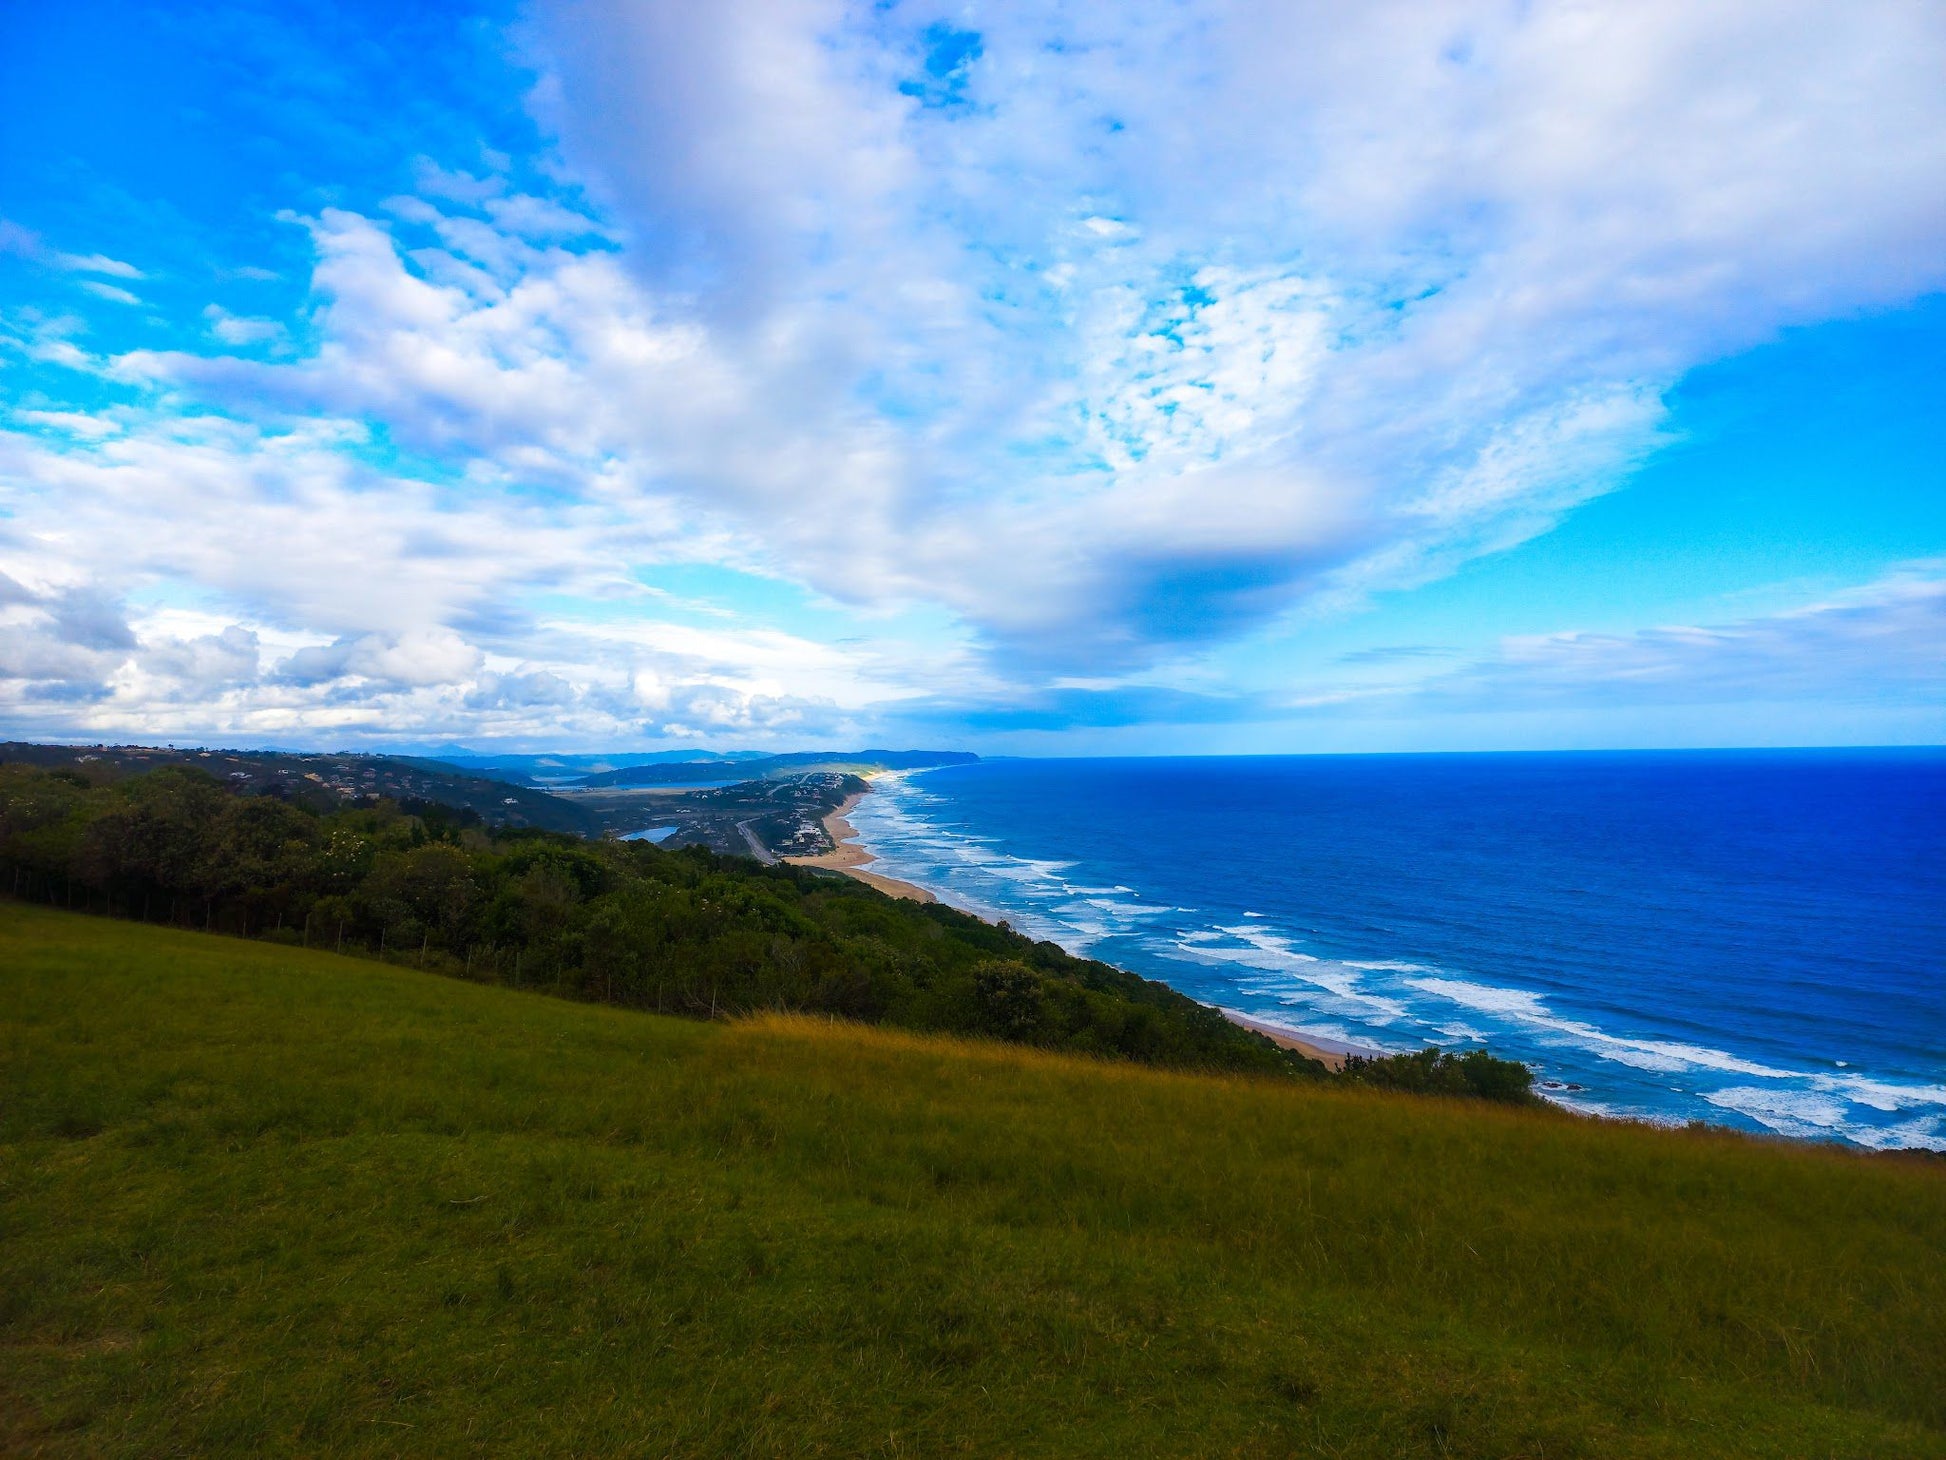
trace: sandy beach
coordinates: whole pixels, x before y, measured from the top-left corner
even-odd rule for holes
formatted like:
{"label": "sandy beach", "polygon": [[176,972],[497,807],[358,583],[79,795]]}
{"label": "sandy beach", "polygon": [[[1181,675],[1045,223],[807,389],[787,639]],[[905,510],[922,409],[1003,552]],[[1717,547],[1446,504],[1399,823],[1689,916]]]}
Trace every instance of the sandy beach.
{"label": "sandy beach", "polygon": [[[835,850],[814,856],[784,858],[790,864],[838,871],[896,897],[929,903],[939,900],[933,894],[917,885],[866,870],[877,859],[859,844],[859,834],[846,818],[866,792],[852,795],[822,821]],[[1379,1053],[1333,1042],[1307,1039],[1227,1009],[1219,1010],[1233,1023],[1269,1038],[1275,1044],[1314,1059],[1334,1071],[1342,1068],[1347,1056]]]}
{"label": "sandy beach", "polygon": [[1263,1035],[1276,1044],[1318,1061],[1334,1071],[1342,1068],[1348,1055],[1372,1055],[1380,1052],[1332,1043],[1317,1043],[1227,1009],[1221,1009],[1224,1016],[1233,1023]]}
{"label": "sandy beach", "polygon": [[790,864],[839,871],[892,896],[928,903],[938,901],[933,894],[913,884],[865,870],[866,866],[878,859],[857,844],[859,834],[846,818],[859,801],[861,795],[852,795],[822,822],[835,847],[833,851],[815,856],[785,858]]}

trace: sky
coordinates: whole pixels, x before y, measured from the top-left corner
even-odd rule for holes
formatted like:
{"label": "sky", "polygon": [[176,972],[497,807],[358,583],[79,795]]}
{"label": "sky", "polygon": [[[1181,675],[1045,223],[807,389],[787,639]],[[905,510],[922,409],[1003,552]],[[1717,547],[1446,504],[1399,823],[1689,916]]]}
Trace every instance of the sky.
{"label": "sky", "polygon": [[1930,0],[1433,0],[948,4],[828,0],[158,3],[0,1],[0,735],[302,747],[630,750],[895,744],[1035,755],[1946,743],[1946,11]]}

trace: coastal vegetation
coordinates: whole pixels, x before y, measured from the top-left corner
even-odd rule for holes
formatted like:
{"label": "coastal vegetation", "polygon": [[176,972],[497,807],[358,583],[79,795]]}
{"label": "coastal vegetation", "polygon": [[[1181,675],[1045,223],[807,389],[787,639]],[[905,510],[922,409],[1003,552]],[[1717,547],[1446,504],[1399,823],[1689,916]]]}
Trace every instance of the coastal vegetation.
{"label": "coastal vegetation", "polygon": [[354,804],[326,810],[267,794],[235,795],[212,777],[181,765],[94,782],[80,770],[0,765],[0,889],[31,902],[398,961],[449,975],[696,1018],[785,1010],[974,1035],[1170,1066],[1324,1076],[1324,1070],[1168,988],[941,906],[897,901],[847,878],[710,853],[485,825],[476,813],[428,802]]}
{"label": "coastal vegetation", "polygon": [[[941,906],[903,902],[844,878],[686,847],[672,852],[642,843],[485,825],[476,811],[425,800],[342,803],[235,790],[196,768],[173,764],[137,774],[0,763],[0,891],[49,905],[410,963],[420,969],[663,1013],[712,1018],[766,1011],[812,1013],[1164,1065],[1326,1079],[1516,1102],[1532,1099],[1529,1070],[1481,1051],[1355,1060],[1336,1074],[1158,983]],[[829,796],[858,783],[835,777]],[[762,783],[788,793],[797,781]]]}
{"label": "coastal vegetation", "polygon": [[532,827],[595,837],[612,828],[594,809],[522,782],[516,783],[440,762],[399,756],[101,745],[85,747],[0,741],[0,763],[37,767],[93,785],[167,768],[186,769],[211,777],[236,794],[269,796],[321,812],[380,798],[401,802],[434,802],[456,811],[470,812],[485,825]]}
{"label": "coastal vegetation", "polygon": [[[399,961],[430,971],[664,1013],[713,1018],[765,1011],[812,1013],[1164,1065],[1336,1080],[1425,1093],[1531,1102],[1531,1072],[1482,1050],[1355,1059],[1335,1073],[1163,985],[943,906],[895,900],[850,879],[708,851],[485,825],[474,809],[421,800],[342,803],[235,790],[196,768],[175,764],[139,773],[0,763],[0,890],[35,903]],[[836,777],[811,793],[829,798],[861,783]],[[788,794],[797,781],[761,783]]]}
{"label": "coastal vegetation", "polygon": [[1658,1456],[1946,1456],[1946,1172],[1939,1161],[1569,1119],[1545,1111],[1297,1081],[1179,1072],[792,1016],[697,1022],[550,998],[320,952],[0,902],[0,1451],[40,1455],[303,1454]]}

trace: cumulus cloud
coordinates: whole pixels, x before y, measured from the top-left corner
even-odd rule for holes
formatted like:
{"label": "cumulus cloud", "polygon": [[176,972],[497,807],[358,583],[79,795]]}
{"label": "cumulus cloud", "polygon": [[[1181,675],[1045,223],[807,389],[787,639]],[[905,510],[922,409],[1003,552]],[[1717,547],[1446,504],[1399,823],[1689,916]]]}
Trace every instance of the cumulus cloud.
{"label": "cumulus cloud", "polygon": [[90,588],[74,588],[44,597],[42,606],[51,628],[61,641],[92,650],[131,649],[136,641],[120,605]]}
{"label": "cumulus cloud", "polygon": [[[539,6],[523,38],[542,74],[535,105],[561,134],[563,186],[514,187],[501,158],[469,171],[421,158],[409,194],[287,218],[313,248],[309,301],[289,324],[210,305],[198,348],[99,353],[73,321],[14,319],[5,347],[139,400],[111,414],[37,408],[0,435],[0,562],[37,596],[3,608],[15,682],[80,686],[128,720],[200,683],[234,724],[484,725],[495,734],[836,734],[870,713],[1001,704],[994,723],[1222,718],[1234,701],[1141,685],[1143,671],[1306,606],[1348,605],[1528,539],[1619,480],[1661,441],[1663,392],[1688,369],[1801,324],[1946,285],[1946,20],[1931,6],[1382,0],[1368,6],[1019,4],[976,15],[940,5],[738,0],[707,6],[563,0]],[[1603,672],[1652,694],[1710,656],[1727,682],[1854,620],[1826,604],[1788,630],[1533,640],[1447,681],[1532,695]],[[641,568],[700,561],[789,580],[851,611],[844,642],[742,624],[707,630],[655,610]],[[103,607],[170,593],[215,605],[203,633],[152,634]],[[105,283],[140,271],[0,227],[0,246]],[[857,627],[894,610],[933,612],[955,627],[915,654]],[[1910,604],[1908,637],[1938,626]]]}
{"label": "cumulus cloud", "polygon": [[252,684],[258,677],[260,665],[260,639],[257,633],[234,623],[215,633],[188,639],[160,639],[149,645],[143,667],[152,674],[181,682],[186,688],[201,693],[232,686]]}
{"label": "cumulus cloud", "polygon": [[103,692],[103,679],[135,641],[119,605],[87,585],[35,588],[6,573],[0,571],[0,682],[15,681],[37,684],[39,694],[63,702]]}
{"label": "cumulus cloud", "polygon": [[[1908,296],[1946,281],[1946,99],[1935,81],[1946,29],[1937,11],[1907,5],[1533,5],[1412,0],[1366,6],[1011,6],[965,21],[944,7],[855,7],[832,0],[694,7],[565,0],[541,10],[552,107],[575,155],[634,225],[627,261],[651,289],[695,297],[728,372],[761,403],[829,441],[892,439],[877,480],[852,479],[881,512],[861,514],[862,549],[786,537],[800,570],[874,592],[929,592],[1033,660],[1125,660],[1180,636],[1227,632],[1311,594],[1417,581],[1542,530],[1654,448],[1661,391],[1686,369],[1801,321]],[[875,410],[830,411],[830,391],[791,398],[780,343]],[[723,499],[763,500],[743,461],[711,474]],[[927,105],[942,66],[959,105]]]}
{"label": "cumulus cloud", "polygon": [[[440,486],[372,466],[373,436],[354,421],[307,416],[271,427],[220,417],[131,410],[108,439],[76,439],[60,419],[22,419],[33,430],[0,433],[0,653],[0,709],[17,730],[273,738],[327,733],[376,741],[449,736],[457,725],[487,739],[598,743],[721,733],[757,739],[838,735],[872,702],[907,693],[911,677],[952,673],[951,655],[918,660],[866,638],[835,646],[752,624],[718,609],[704,626],[661,618],[694,607],[640,587],[638,568],[685,543],[640,515],[638,502],[528,495],[487,472]],[[207,607],[129,610],[129,599],[194,594]]]}
{"label": "cumulus cloud", "polygon": [[559,675],[543,670],[529,670],[522,672],[501,674],[491,672],[481,675],[466,698],[467,708],[476,710],[499,709],[527,709],[541,707],[565,707],[573,704],[576,696],[573,685]]}
{"label": "cumulus cloud", "polygon": [[348,678],[387,688],[407,688],[457,684],[467,680],[482,663],[479,651],[448,629],[428,629],[396,635],[366,635],[356,638],[342,638],[330,645],[302,648],[278,666],[278,676],[292,684],[310,686]]}

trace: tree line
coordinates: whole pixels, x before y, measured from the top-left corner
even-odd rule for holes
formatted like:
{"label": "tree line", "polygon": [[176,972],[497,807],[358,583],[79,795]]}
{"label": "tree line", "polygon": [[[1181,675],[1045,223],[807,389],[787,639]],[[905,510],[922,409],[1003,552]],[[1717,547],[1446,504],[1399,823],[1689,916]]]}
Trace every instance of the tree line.
{"label": "tree line", "polygon": [[[1274,1045],[1172,989],[941,906],[899,901],[847,878],[709,853],[485,825],[475,811],[429,802],[381,800],[332,810],[268,794],[236,794],[212,776],[180,766],[127,775],[0,764],[0,888],[16,897],[84,911],[412,964],[433,971],[669,1014],[708,1018],[784,1009],[1172,1066],[1330,1079],[1322,1065]],[[1435,1052],[1354,1064],[1341,1080],[1517,1101],[1531,1098],[1526,1067],[1477,1052],[1460,1059]]]}

